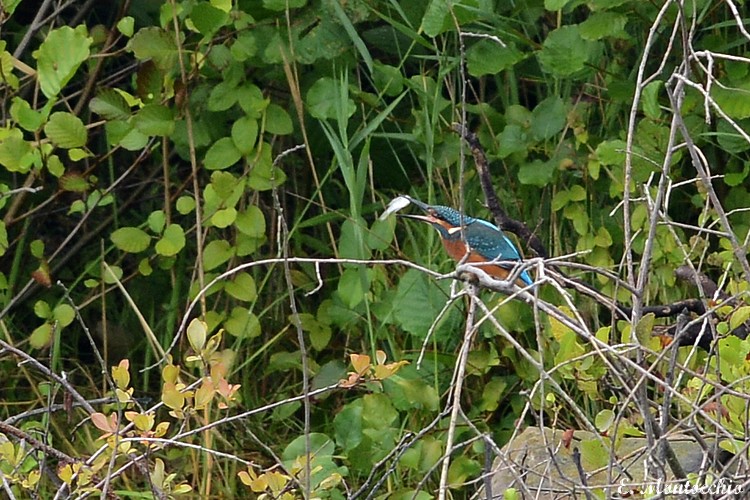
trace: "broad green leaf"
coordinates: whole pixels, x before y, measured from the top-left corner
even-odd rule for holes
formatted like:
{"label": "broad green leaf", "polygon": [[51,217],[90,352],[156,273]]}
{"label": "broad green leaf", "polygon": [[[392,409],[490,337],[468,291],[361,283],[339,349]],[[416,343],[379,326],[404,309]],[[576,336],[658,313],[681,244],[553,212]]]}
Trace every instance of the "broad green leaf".
{"label": "broad green leaf", "polygon": [[444,29],[445,21],[450,14],[451,3],[447,0],[431,0],[426,10],[422,20],[420,31],[423,31],[428,37],[434,37],[441,33]]}
{"label": "broad green leaf", "polygon": [[198,353],[203,349],[206,343],[206,339],[208,332],[208,327],[206,323],[195,317],[188,326],[186,331],[189,343],[194,352]]}
{"label": "broad green leaf", "polygon": [[609,37],[616,38],[629,38],[625,29],[628,19],[626,15],[610,11],[593,12],[587,20],[580,24],[580,34],[583,39],[593,41]]}
{"label": "broad green leaf", "polygon": [[[300,313],[296,316],[302,329],[309,334],[312,345],[314,349],[319,351],[328,346],[332,333],[330,326],[319,321],[314,315],[307,313]],[[289,320],[294,324],[294,319],[293,315],[290,315]]]}
{"label": "broad green leaf", "polygon": [[602,433],[609,431],[616,417],[615,413],[611,409],[606,409],[600,411],[595,418],[595,425],[598,431]]}
{"label": "broad green leaf", "polygon": [[537,159],[530,162],[525,162],[520,167],[518,175],[518,179],[522,184],[533,185],[541,187],[547,186],[552,180],[557,169],[557,162],[553,160],[543,161]]}
{"label": "broad green leaf", "polygon": [[205,2],[201,2],[194,6],[190,15],[190,19],[201,34],[207,37],[211,37],[218,30],[225,25],[229,18],[228,13]]}
{"label": "broad green leaf", "polygon": [[512,154],[526,152],[530,145],[528,134],[522,127],[516,124],[508,124],[497,137],[497,140],[499,144],[498,155],[501,158],[506,158]]}
{"label": "broad green leaf", "polygon": [[378,61],[374,61],[373,81],[378,90],[389,96],[394,96],[398,95],[403,91],[404,83],[404,79],[399,69],[393,66],[384,64]]}
{"label": "broad green leaf", "polygon": [[229,109],[237,102],[239,97],[237,88],[235,83],[227,81],[222,81],[213,87],[209,96],[207,104],[207,109],[210,111],[224,111]]}
{"label": "broad green leaf", "polygon": [[551,96],[539,103],[532,112],[531,133],[538,140],[545,140],[550,139],[562,131],[566,123],[566,109],[562,99],[556,96]]}
{"label": "broad green leaf", "polygon": [[649,345],[651,339],[655,321],[655,313],[649,313],[644,315],[643,315],[636,326],[635,331],[636,337],[639,343],[646,346]]}
{"label": "broad green leaf", "polygon": [[598,52],[599,48],[598,42],[590,42],[581,38],[578,26],[568,25],[559,28],[551,32],[544,42],[541,50],[538,55],[542,68],[547,72],[559,77],[568,77],[583,70],[587,62],[591,61]]}
{"label": "broad green leaf", "polygon": [[118,30],[122,34],[127,37],[132,37],[134,32],[134,18],[130,16],[125,16],[119,20],[116,26]]}
{"label": "broad green leaf", "polygon": [[229,318],[223,322],[224,329],[229,333],[235,337],[242,338],[253,338],[258,337],[261,333],[261,327],[257,316],[247,309],[243,307],[234,307]]}
{"label": "broad green leaf", "polygon": [[36,316],[41,319],[50,319],[52,316],[52,309],[46,301],[43,300],[39,300],[34,303],[33,309]]}
{"label": "broad green leaf", "polygon": [[226,262],[234,256],[234,249],[227,240],[213,240],[207,244],[203,251],[203,258],[204,268],[207,272]]}
{"label": "broad green leaf", "polygon": [[396,217],[389,217],[385,220],[376,219],[367,235],[367,244],[369,248],[373,250],[384,251],[389,247],[394,237],[394,233],[396,224]]}
{"label": "broad green leaf", "polygon": [[369,289],[369,282],[367,270],[358,268],[345,269],[339,280],[338,287],[338,293],[343,302],[351,309],[355,308],[360,303],[364,300],[365,294]]}
{"label": "broad green leaf", "polygon": [[169,224],[166,228],[161,238],[155,245],[155,250],[157,254],[167,257],[173,256],[180,252],[185,245],[185,237],[183,229],[179,224]]}
{"label": "broad green leaf", "polygon": [[81,147],[85,146],[87,139],[87,131],[81,119],[71,113],[65,112],[57,112],[52,114],[44,128],[45,135],[55,144],[60,147],[68,149]]}
{"label": "broad green leaf", "polygon": [[178,198],[176,204],[176,208],[178,212],[182,215],[186,215],[192,212],[195,208],[195,198],[192,196],[185,195]]}
{"label": "broad green leaf", "polygon": [[235,121],[231,130],[231,136],[234,144],[238,151],[244,156],[249,154],[254,150],[258,135],[258,123],[256,119],[245,116]]}
{"label": "broad green leaf", "polygon": [[225,290],[228,294],[237,299],[242,301],[249,302],[255,301],[257,297],[257,291],[255,281],[251,275],[246,272],[240,272],[230,281],[225,284]]}
{"label": "broad green leaf", "polygon": [[515,48],[512,44],[504,47],[495,41],[487,39],[482,39],[470,47],[466,54],[467,60],[467,68],[470,75],[477,77],[490,74],[493,75],[512,67],[518,62],[523,59],[523,54]]}
{"label": "broad green leaf", "polygon": [[89,48],[93,41],[88,35],[86,26],[81,25],[74,29],[68,26],[64,26],[49,32],[39,49],[33,52],[33,57],[38,60],[37,68],[39,84],[44,95],[48,98],[55,98],[74,75],[78,68],[90,55]]}
{"label": "broad green leaf", "polygon": [[256,55],[257,51],[257,47],[255,35],[250,31],[246,31],[236,37],[230,49],[233,58],[237,61],[242,62],[247,60]]}
{"label": "broad green leaf", "polygon": [[225,228],[229,226],[235,222],[237,215],[237,210],[233,207],[229,207],[227,208],[218,210],[212,215],[210,220],[212,225],[218,228]]}
{"label": "broad green leaf", "polygon": [[750,306],[743,306],[738,308],[733,312],[729,322],[730,330],[734,330],[735,329],[747,321],[750,317]]}
{"label": "broad green leaf", "polygon": [[42,113],[32,109],[29,103],[23,99],[15,95],[12,100],[10,111],[11,116],[16,123],[25,130],[33,132],[39,129],[42,125],[44,121],[44,117]]}
{"label": "broad green leaf", "polygon": [[235,223],[238,230],[248,236],[256,238],[264,236],[266,231],[266,225],[264,216],[261,210],[256,206],[253,205],[248,207],[245,211],[238,213]]}
{"label": "broad green leaf", "polygon": [[171,70],[177,59],[177,49],[174,38],[174,34],[165,31],[157,27],[152,27],[141,28],[130,40],[127,47],[132,51],[137,59],[142,61],[151,60],[162,70]]}
{"label": "broad green leaf", "polygon": [[50,343],[52,336],[53,329],[50,323],[45,322],[34,330],[29,337],[29,343],[33,348],[38,349],[45,347]]}
{"label": "broad green leaf", "polygon": [[133,120],[135,127],[143,134],[149,136],[167,136],[171,135],[175,127],[174,115],[172,109],[160,104],[148,104],[138,111]]}
{"label": "broad green leaf", "polygon": [[27,173],[34,161],[34,152],[29,143],[24,140],[22,132],[18,129],[14,129],[9,130],[9,135],[0,141],[0,165],[4,166],[8,171],[12,172]]}
{"label": "broad green leaf", "polygon": [[337,414],[333,422],[335,432],[336,444],[346,452],[354,449],[361,443],[363,438],[362,425],[362,415],[363,409],[362,404],[356,401],[354,403],[347,405],[341,410]]}
{"label": "broad green leaf", "polygon": [[[342,99],[339,84],[333,79],[329,77],[324,77],[319,79],[311,86],[306,95],[305,101],[309,112],[314,117],[320,119],[338,119],[337,106],[343,104],[338,102]],[[351,98],[346,97],[345,108],[345,115],[347,118],[352,116],[356,110],[354,102]]]}
{"label": "broad green leaf", "polygon": [[229,172],[213,172],[211,175],[211,186],[220,200],[225,201],[229,199],[237,188],[239,181],[236,177]]}
{"label": "broad green leaf", "polygon": [[64,175],[58,181],[61,189],[65,191],[83,193],[89,190],[91,186],[86,178],[78,172],[71,172]]}
{"label": "broad green leaf", "polygon": [[271,103],[266,109],[266,114],[265,131],[271,134],[282,135],[292,134],[293,126],[291,118],[285,109],[278,105]]}
{"label": "broad green leaf", "polygon": [[603,438],[593,438],[580,441],[581,460],[584,470],[592,470],[607,466],[610,461],[610,447],[601,442],[608,439],[601,437]]}
{"label": "broad green leaf", "polygon": [[75,311],[71,305],[67,304],[58,304],[52,312],[52,316],[58,323],[60,327],[65,327],[71,324],[75,318]]}
{"label": "broad green leaf", "polygon": [[153,233],[159,234],[162,233],[166,223],[166,213],[162,210],[154,210],[148,215],[147,222],[149,230]]}
{"label": "broad green leaf", "polygon": [[106,123],[105,127],[107,134],[107,139],[111,145],[119,145],[129,151],[135,151],[140,150],[147,144],[149,139],[148,135],[142,133],[131,124],[127,122],[119,120],[113,120]]}
{"label": "broad green leaf", "polygon": [[656,80],[649,83],[643,90],[642,98],[641,102],[644,113],[650,118],[655,120],[660,118],[661,115],[661,111],[658,100],[660,91],[663,85],[662,80]]}
{"label": "broad green leaf", "polygon": [[750,118],[750,80],[728,88],[723,88],[718,85],[711,86],[711,95],[714,99],[719,107],[732,119],[739,120]]}
{"label": "broad green leaf", "polygon": [[113,232],[110,237],[114,245],[120,250],[131,253],[138,253],[146,250],[150,244],[150,236],[144,231],[135,227],[123,227]]}
{"label": "broad green leaf", "polygon": [[206,153],[204,160],[205,167],[210,170],[218,170],[227,168],[238,162],[241,158],[242,154],[235,145],[231,137],[223,137],[216,141],[209,149]]}

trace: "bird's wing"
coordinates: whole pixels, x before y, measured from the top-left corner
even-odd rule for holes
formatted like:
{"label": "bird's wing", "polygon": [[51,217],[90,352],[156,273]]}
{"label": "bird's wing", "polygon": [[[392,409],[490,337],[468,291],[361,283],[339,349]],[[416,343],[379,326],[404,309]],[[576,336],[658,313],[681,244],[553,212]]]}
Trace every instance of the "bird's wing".
{"label": "bird's wing", "polygon": [[466,240],[470,248],[476,252],[489,260],[521,260],[520,254],[509,238],[499,229],[488,222],[477,219],[470,224],[466,226]]}

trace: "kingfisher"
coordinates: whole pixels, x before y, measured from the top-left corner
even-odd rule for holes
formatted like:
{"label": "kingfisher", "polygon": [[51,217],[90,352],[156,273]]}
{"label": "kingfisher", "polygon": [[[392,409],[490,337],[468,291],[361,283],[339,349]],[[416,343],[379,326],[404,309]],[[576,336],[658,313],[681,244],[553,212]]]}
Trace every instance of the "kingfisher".
{"label": "kingfisher", "polygon": [[[407,195],[401,195],[391,201],[381,218],[382,219],[410,204],[414,204],[423,211],[426,215],[414,215],[400,214],[400,216],[428,223],[438,231],[443,245],[450,257],[459,262],[464,261],[468,263],[486,263],[496,261],[522,261],[520,253],[511,241],[500,228],[488,221],[460,214],[457,210],[443,205],[429,205]],[[493,277],[504,280],[512,273],[514,266],[511,262],[492,265],[483,265],[479,267]],[[523,270],[516,281],[519,286],[531,286],[533,282],[527,271]]]}

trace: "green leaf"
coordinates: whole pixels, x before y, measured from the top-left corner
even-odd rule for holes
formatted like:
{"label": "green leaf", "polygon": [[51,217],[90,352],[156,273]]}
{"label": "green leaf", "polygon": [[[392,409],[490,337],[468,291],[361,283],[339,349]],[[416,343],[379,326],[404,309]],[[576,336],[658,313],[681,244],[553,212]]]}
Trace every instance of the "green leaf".
{"label": "green leaf", "polygon": [[362,414],[363,410],[362,405],[355,402],[344,407],[336,416],[333,423],[334,424],[335,436],[337,445],[347,452],[354,449],[361,443],[363,438],[362,425]]}
{"label": "green leaf", "polygon": [[233,297],[239,300],[247,302],[252,302],[256,300],[257,296],[257,291],[255,281],[249,273],[245,272],[240,272],[230,281],[225,284],[225,291]]}
{"label": "green leaf", "polygon": [[235,337],[240,338],[253,338],[258,337],[261,333],[261,328],[260,323],[256,315],[251,312],[247,309],[242,307],[234,307],[229,318],[224,321],[223,325],[226,331]]}
{"label": "green leaf", "polygon": [[[314,349],[319,351],[325,348],[330,341],[332,333],[330,326],[319,321],[314,315],[307,313],[299,313],[297,318],[303,331],[308,332],[310,337],[311,343]],[[294,316],[289,317],[290,322],[294,323]]]}
{"label": "green leaf", "polygon": [[[344,303],[351,309],[355,308],[360,303],[364,300],[365,294],[369,289],[369,280],[367,277],[366,269],[355,268],[345,269],[339,280],[338,287],[339,295]],[[361,271],[365,271],[363,274]]]}
{"label": "green leaf", "polygon": [[7,133],[10,134],[0,141],[0,165],[4,166],[8,171],[12,172],[27,173],[34,161],[34,153],[29,143],[23,140],[23,135],[20,130],[14,128]]}
{"label": "green leaf", "polygon": [[203,251],[203,256],[204,270],[209,271],[226,262],[234,256],[234,249],[227,240],[213,240],[207,244]]}
{"label": "green leaf", "polygon": [[158,234],[162,232],[166,223],[166,213],[162,210],[154,210],[148,215],[147,222],[149,230],[153,233],[157,233]]}
{"label": "green leaf", "polygon": [[113,120],[106,123],[105,127],[108,140],[111,145],[118,145],[129,151],[134,151],[141,150],[148,143],[149,137],[136,129],[132,124],[118,120]]}
{"label": "green leaf", "polygon": [[238,162],[241,158],[242,154],[235,145],[231,137],[223,137],[216,141],[209,149],[206,153],[204,160],[205,167],[210,170],[216,170],[228,168]]}
{"label": "green leaf", "polygon": [[123,227],[113,232],[110,237],[114,245],[119,249],[125,252],[134,253],[138,253],[146,250],[150,244],[150,236],[144,231],[135,227]]}
{"label": "green leaf", "polygon": [[134,18],[130,16],[125,16],[119,20],[116,26],[118,30],[122,34],[127,37],[132,37],[134,30]]}
{"label": "green leaf", "polygon": [[[339,85],[335,80],[329,77],[324,77],[319,79],[311,86],[306,95],[306,103],[308,110],[313,117],[320,119],[338,119],[337,106],[341,105],[341,93]],[[354,102],[351,98],[347,97],[345,105],[345,116],[348,118],[352,116],[356,110]]]}
{"label": "green leaf", "polygon": [[733,312],[729,323],[730,329],[732,331],[747,321],[750,317],[750,306],[743,306],[738,308]]}
{"label": "green leaf", "polygon": [[58,304],[54,309],[52,313],[52,317],[57,321],[60,327],[65,327],[71,324],[75,318],[75,310],[70,305],[66,304]]}
{"label": "green leaf", "polygon": [[173,133],[175,125],[174,117],[172,109],[160,104],[148,104],[138,111],[133,120],[134,126],[143,134],[149,136],[168,136]]}
{"label": "green leaf", "polygon": [[367,235],[367,244],[370,249],[374,250],[383,251],[388,248],[393,240],[396,223],[396,217],[389,217],[385,220],[376,219]]}
{"label": "green leaf", "polygon": [[610,11],[600,11],[592,13],[590,17],[580,25],[580,34],[583,39],[593,41],[609,37],[614,38],[629,38],[625,29],[628,19],[625,15]]}
{"label": "green leaf", "polygon": [[244,156],[248,155],[254,150],[258,135],[258,123],[256,119],[245,116],[238,119],[233,125],[231,131],[231,136],[234,144],[238,151]]}
{"label": "green leaf", "polygon": [[210,111],[224,111],[229,109],[237,102],[239,97],[236,84],[230,81],[222,81],[213,87],[209,96],[207,104],[207,109]]}
{"label": "green leaf", "polygon": [[234,207],[227,207],[229,208],[221,209],[217,210],[211,217],[210,221],[212,225],[218,228],[224,228],[228,227],[236,221],[237,211]]}
{"label": "green leaf", "polygon": [[55,144],[60,147],[68,149],[81,147],[85,146],[87,139],[87,131],[82,121],[76,116],[70,113],[64,112],[57,112],[52,114],[44,128],[45,135]]}
{"label": "green leaf", "polygon": [[449,0],[431,0],[426,10],[422,20],[420,31],[423,31],[428,37],[434,37],[444,31],[445,20],[449,16],[451,6]]}
{"label": "green leaf", "polygon": [[642,98],[641,102],[643,110],[646,116],[655,120],[660,118],[661,114],[661,110],[658,101],[659,93],[663,85],[662,80],[656,80],[649,83],[643,90]]}
{"label": "green leaf", "polygon": [[278,105],[271,103],[266,109],[266,116],[265,129],[269,134],[286,135],[293,133],[293,126],[291,118],[285,109]]}
{"label": "green leaf", "polygon": [[506,158],[515,153],[526,152],[529,146],[529,137],[525,130],[520,126],[516,124],[508,124],[497,137],[499,145],[498,152],[498,156],[501,158]]}
{"label": "green leaf", "polygon": [[167,257],[173,256],[180,252],[185,245],[185,237],[183,229],[179,224],[171,224],[166,227],[161,239],[155,244],[155,250],[157,254]]}
{"label": "green leaf", "polygon": [[531,132],[535,139],[540,140],[550,139],[562,131],[566,123],[566,109],[562,99],[556,96],[551,96],[539,103],[532,112]]}
{"label": "green leaf", "polygon": [[177,199],[176,206],[177,211],[182,215],[186,215],[190,213],[194,210],[196,205],[194,197],[186,195],[181,196]]}
{"label": "green leaf", "polygon": [[518,179],[522,184],[533,185],[541,187],[547,186],[552,180],[557,169],[557,164],[553,159],[546,162],[537,159],[530,162],[523,163],[520,167],[518,175]]}
{"label": "green leaf", "polygon": [[94,40],[87,36],[87,29],[83,24],[74,29],[65,25],[50,32],[40,46],[32,55],[38,61],[37,68],[38,80],[43,94],[48,98],[55,98],[74,75],[81,64],[88,59],[90,53],[89,48]]}
{"label": "green leaf", "polygon": [[595,425],[598,431],[602,433],[609,431],[616,417],[615,413],[611,409],[606,409],[599,412],[595,417]]}
{"label": "green leaf", "polygon": [[33,132],[39,129],[42,125],[44,121],[43,113],[33,110],[28,102],[17,96],[14,96],[12,100],[10,111],[11,116],[16,123],[25,130]]}
{"label": "green leaf", "polygon": [[250,206],[244,211],[238,213],[235,223],[238,230],[245,235],[255,238],[259,238],[265,235],[266,229],[266,225],[263,213],[257,206]]}
{"label": "green leaf", "polygon": [[207,37],[211,37],[217,31],[226,24],[229,18],[228,13],[205,2],[194,6],[190,15],[190,19],[201,34]]}
{"label": "green leaf", "polygon": [[50,343],[52,336],[52,325],[46,322],[34,330],[29,337],[29,343],[32,347],[36,349],[40,349],[46,347]]}
{"label": "green leaf", "polygon": [[718,85],[711,86],[711,95],[714,99],[719,107],[732,119],[739,120],[750,118],[750,81],[746,81],[732,87],[724,88]]}
{"label": "green leaf", "polygon": [[433,282],[420,272],[410,269],[400,279],[394,301],[394,317],[404,330],[420,338],[424,338],[433,323],[442,309],[446,299],[443,291]]}
{"label": "green leaf", "polygon": [[649,345],[651,338],[654,326],[655,320],[655,313],[648,313],[641,318],[638,323],[635,329],[636,338],[641,345]]}
{"label": "green leaf", "polygon": [[568,77],[583,70],[587,62],[593,59],[599,49],[598,42],[590,42],[581,38],[578,26],[568,25],[559,28],[551,32],[544,42],[538,57],[542,67],[545,71],[559,77]]}
{"label": "green leaf", "polygon": [[162,70],[171,70],[177,59],[177,48],[175,44],[174,35],[157,27],[146,27],[141,29],[132,37],[128,43],[127,48],[133,52],[136,58],[142,61],[151,60]]}
{"label": "green leaf", "polygon": [[39,318],[46,320],[52,318],[52,309],[46,301],[42,300],[39,300],[35,302],[33,309],[35,315]]}
{"label": "green leaf", "polygon": [[493,75],[510,68],[523,59],[523,54],[516,49],[514,45],[508,45],[504,47],[497,42],[489,39],[482,39],[473,45],[467,52],[467,68],[470,75],[477,77],[490,74]]}

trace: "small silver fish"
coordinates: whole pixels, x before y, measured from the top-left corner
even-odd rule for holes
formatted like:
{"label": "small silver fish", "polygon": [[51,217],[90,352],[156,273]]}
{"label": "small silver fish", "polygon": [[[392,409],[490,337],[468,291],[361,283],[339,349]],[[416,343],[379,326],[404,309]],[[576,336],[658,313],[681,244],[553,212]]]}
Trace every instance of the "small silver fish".
{"label": "small silver fish", "polygon": [[404,195],[400,195],[393,199],[388,205],[383,213],[379,218],[380,221],[385,220],[389,216],[394,213],[399,211],[407,206],[411,203],[411,197]]}

